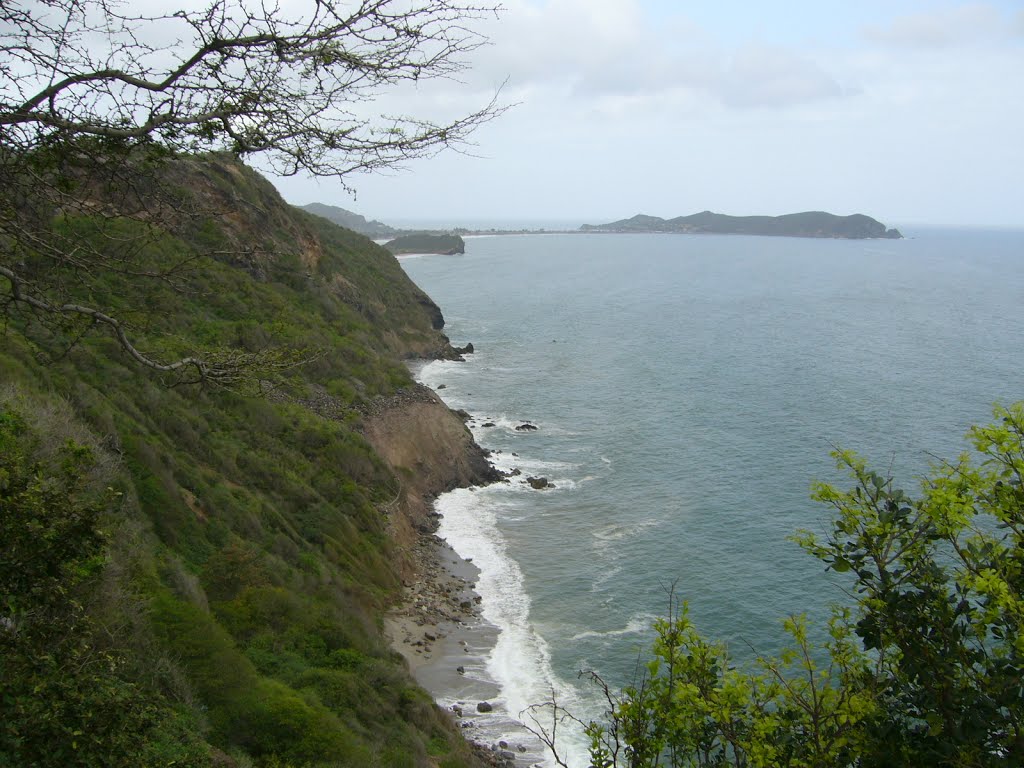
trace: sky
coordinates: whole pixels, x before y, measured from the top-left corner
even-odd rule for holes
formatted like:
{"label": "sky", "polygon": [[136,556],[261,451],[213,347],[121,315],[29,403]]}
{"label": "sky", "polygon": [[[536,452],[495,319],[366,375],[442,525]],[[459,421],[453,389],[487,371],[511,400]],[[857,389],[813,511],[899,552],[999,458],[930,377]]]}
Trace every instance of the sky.
{"label": "sky", "polygon": [[471,55],[458,81],[440,81],[381,95],[380,111],[450,119],[482,107],[500,89],[499,99],[512,108],[474,133],[473,147],[411,162],[404,169],[349,177],[350,194],[335,180],[273,179],[290,203],[330,203],[388,223],[558,222],[568,224],[607,222],[640,213],[670,217],[708,210],[736,215],[774,215],[807,210],[868,214],[891,226],[991,226],[1024,228],[1024,0],[957,3],[940,0],[704,0],[504,0],[501,16],[473,26],[491,41]]}

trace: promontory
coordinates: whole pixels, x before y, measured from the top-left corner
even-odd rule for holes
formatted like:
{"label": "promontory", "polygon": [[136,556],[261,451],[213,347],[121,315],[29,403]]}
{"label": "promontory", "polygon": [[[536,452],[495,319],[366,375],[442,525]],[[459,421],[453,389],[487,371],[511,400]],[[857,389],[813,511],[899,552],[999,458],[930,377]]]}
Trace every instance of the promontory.
{"label": "promontory", "polygon": [[888,229],[881,222],[862,214],[842,216],[820,211],[813,211],[774,216],[733,216],[705,211],[691,215],[667,219],[641,214],[611,223],[595,225],[584,224],[579,229],[584,232],[724,234],[852,239],[880,238],[901,240],[902,234],[895,228]]}

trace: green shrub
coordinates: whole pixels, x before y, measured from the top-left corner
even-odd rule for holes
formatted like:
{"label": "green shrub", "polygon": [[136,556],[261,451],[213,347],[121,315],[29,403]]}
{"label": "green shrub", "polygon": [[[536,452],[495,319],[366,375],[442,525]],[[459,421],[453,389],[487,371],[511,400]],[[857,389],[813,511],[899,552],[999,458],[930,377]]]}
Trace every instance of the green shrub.
{"label": "green shrub", "polygon": [[[105,565],[100,519],[113,499],[90,490],[90,474],[97,465],[92,451],[68,438],[60,449],[47,448],[62,435],[39,433],[20,412],[0,403],[0,593],[3,597],[0,613],[0,697],[4,711],[0,723],[0,764],[35,766],[104,766],[207,765],[208,751],[183,723],[187,713],[170,708],[155,691],[148,691],[123,676],[123,653],[97,645],[93,639],[94,625],[84,606],[95,590]],[[33,415],[54,429],[43,410]]]}

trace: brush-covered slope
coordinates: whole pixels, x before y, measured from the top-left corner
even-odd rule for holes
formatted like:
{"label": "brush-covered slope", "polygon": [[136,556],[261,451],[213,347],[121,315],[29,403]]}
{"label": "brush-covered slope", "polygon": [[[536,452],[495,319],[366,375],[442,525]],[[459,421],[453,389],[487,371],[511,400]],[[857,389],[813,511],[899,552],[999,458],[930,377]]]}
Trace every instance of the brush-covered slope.
{"label": "brush-covered slope", "polygon": [[[70,292],[129,321],[134,344],[155,356],[209,349],[247,351],[303,348],[312,361],[255,384],[263,396],[169,382],[136,364],[104,329],[39,325],[28,315],[12,314],[0,345],[0,647],[0,764],[82,766],[473,766],[469,748],[381,638],[381,613],[398,595],[404,558],[391,533],[406,508],[408,487],[434,494],[445,484],[470,481],[485,466],[461,423],[437,401],[430,417],[450,425],[453,452],[474,454],[454,475],[416,486],[373,449],[362,433],[373,413],[414,386],[400,358],[450,351],[437,307],[409,281],[392,255],[363,237],[285,205],[268,182],[228,157],[168,160],[157,172],[195,215],[143,221],[141,217],[56,216],[51,224],[101,248],[139,238],[131,269],[79,275]],[[184,265],[174,281],[141,279],[138,275],[178,261]]]}

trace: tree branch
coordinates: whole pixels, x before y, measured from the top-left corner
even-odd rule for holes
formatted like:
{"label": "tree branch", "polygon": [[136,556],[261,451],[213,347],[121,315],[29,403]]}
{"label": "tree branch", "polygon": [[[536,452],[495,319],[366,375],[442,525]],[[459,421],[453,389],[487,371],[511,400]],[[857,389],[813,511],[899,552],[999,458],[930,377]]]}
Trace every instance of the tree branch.
{"label": "tree branch", "polygon": [[[110,329],[122,349],[135,361],[145,367],[161,373],[183,374],[191,370],[196,376],[191,379],[182,379],[177,383],[210,383],[228,387],[238,382],[246,371],[262,363],[266,365],[270,362],[266,355],[236,354],[226,363],[194,356],[188,356],[169,363],[161,363],[144,354],[131,342],[121,321],[97,309],[75,303],[55,304],[28,294],[24,290],[25,282],[13,271],[0,264],[0,275],[8,280],[12,300],[38,311],[54,315],[75,315],[87,318]],[[310,355],[300,359],[270,364],[275,370],[283,370],[310,362],[319,355]]]}

